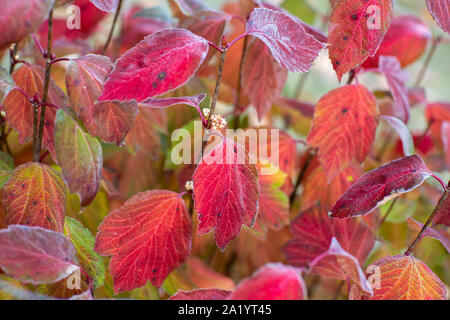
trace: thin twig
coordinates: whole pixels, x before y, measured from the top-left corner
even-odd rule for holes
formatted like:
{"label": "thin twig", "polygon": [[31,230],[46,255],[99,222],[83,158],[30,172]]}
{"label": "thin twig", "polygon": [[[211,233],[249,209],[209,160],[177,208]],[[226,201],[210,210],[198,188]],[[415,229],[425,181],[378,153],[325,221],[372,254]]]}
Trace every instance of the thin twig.
{"label": "thin twig", "polygon": [[290,204],[290,206],[292,206],[296,198],[296,194],[298,189],[301,184],[303,178],[313,158],[313,152],[310,150],[308,150],[308,156],[300,171],[297,179],[296,184],[290,196],[289,202]]}
{"label": "thin twig", "polygon": [[388,217],[392,211],[393,208],[398,199],[399,198],[395,198],[391,203],[386,213],[385,214],[382,218],[380,222],[380,224],[381,226]]}
{"label": "thin twig", "polygon": [[220,89],[221,79],[222,81],[223,70],[225,58],[226,50],[225,50],[221,53],[220,58],[218,72],[215,88],[212,101],[211,100],[210,115],[207,120],[207,124],[206,128],[209,128],[211,123],[210,119],[213,114],[215,114],[215,109]]}
{"label": "thin twig", "polygon": [[430,63],[434,55],[438,45],[441,41],[442,38],[443,37],[439,36],[433,39],[433,41],[432,46],[428,54],[415,82],[414,86],[419,86],[422,81],[423,80]]}
{"label": "thin twig", "polygon": [[[33,153],[33,162],[40,162],[40,155],[42,143],[43,133],[44,128],[45,124],[46,106],[48,98],[49,85],[50,83],[51,61],[53,60],[52,49],[52,36],[53,20],[54,6],[52,6],[49,14],[48,23],[48,37],[47,50],[44,54],[44,58],[46,59],[45,74],[43,95],[41,103],[39,125],[36,136]],[[33,132],[35,136],[36,130],[38,114],[38,109],[36,105],[34,107],[34,125]]]}
{"label": "thin twig", "polygon": [[234,129],[237,129],[239,125],[240,119],[241,107],[240,102],[241,104],[241,97],[242,85],[241,83],[242,79],[242,75],[247,46],[248,44],[248,36],[244,37],[244,42],[241,57],[239,68],[238,80],[236,93],[236,97],[234,109],[235,114],[234,119]]}
{"label": "thin twig", "polygon": [[115,12],[114,20],[109,33],[106,43],[105,42],[102,52],[103,56],[104,55],[112,39],[112,38],[117,21],[121,10],[122,4],[122,0],[119,0],[118,6]]}
{"label": "thin twig", "polygon": [[447,199],[449,194],[449,190],[447,189],[446,189],[441,197],[438,202],[432,213],[422,228],[417,236],[408,248],[406,252],[405,251],[405,255],[410,255],[410,254],[420,240],[427,229],[431,224],[434,218],[439,211],[443,204],[446,200]]}

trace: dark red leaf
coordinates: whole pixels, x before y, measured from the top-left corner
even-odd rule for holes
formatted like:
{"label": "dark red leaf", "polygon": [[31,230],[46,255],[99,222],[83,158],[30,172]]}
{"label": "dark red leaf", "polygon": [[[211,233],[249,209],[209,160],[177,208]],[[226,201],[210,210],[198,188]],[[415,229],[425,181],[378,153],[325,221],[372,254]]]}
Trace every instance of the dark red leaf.
{"label": "dark red leaf", "polygon": [[408,122],[410,114],[410,108],[406,83],[408,79],[407,75],[401,68],[399,61],[394,57],[389,57],[381,56],[379,59],[379,69],[381,73],[383,73],[387,81],[394,99],[394,115],[406,123]]}
{"label": "dark red leaf", "polygon": [[440,28],[450,34],[450,0],[426,0],[427,6],[429,11]]}
{"label": "dark red leaf", "polygon": [[323,47],[322,43],[318,41],[315,37],[306,32],[303,26],[296,20],[282,12],[263,8],[255,8],[252,12],[247,23],[246,28],[247,33],[260,39],[268,46],[274,58],[283,68],[293,72],[305,72],[309,70]]}
{"label": "dark red leaf", "polygon": [[241,80],[244,91],[257,111],[259,120],[261,120],[270,109],[273,103],[281,94],[287,79],[288,72],[280,67],[278,63],[273,58],[268,47],[263,42],[255,38],[248,41],[247,50],[244,61]]}
{"label": "dark red leaf", "polygon": [[188,81],[195,73],[206,57],[209,48],[207,40],[183,29],[166,29],[150,35],[124,54],[117,62],[106,83],[102,94],[99,100],[133,100],[142,101],[148,98],[163,94],[179,87]]}
{"label": "dark red leaf", "polygon": [[65,278],[70,275],[79,268],[77,265],[76,250],[68,239],[60,233],[38,227],[33,227],[16,225],[12,225],[5,229],[0,230],[0,266],[6,273],[19,280],[26,283],[38,284],[55,282]]}
{"label": "dark red leaf", "polygon": [[284,265],[280,263],[269,263],[255,271],[252,277],[243,279],[238,285],[228,298],[230,300],[306,300],[306,286],[300,274],[301,270],[293,267]]}
{"label": "dark red leaf", "polygon": [[429,39],[431,39],[432,35],[428,27],[417,16],[399,16],[394,18],[379,48],[374,56],[367,59],[363,64],[363,68],[377,68],[380,55],[381,56],[393,56],[398,59],[402,67],[404,67],[416,61],[422,56],[426,49]]}
{"label": "dark red leaf", "polygon": [[258,170],[256,165],[250,163],[248,155],[244,148],[229,138],[224,137],[216,147],[203,156],[202,161],[198,165],[193,176],[195,207],[199,216],[198,235],[207,233],[214,228],[216,244],[222,249],[241,231],[241,225],[252,226],[255,221],[260,193],[258,179]]}
{"label": "dark red leaf", "polygon": [[369,213],[379,206],[396,197],[401,194],[406,193],[416,188],[422,184],[425,179],[429,177],[432,173],[426,166],[421,158],[415,155],[397,159],[370,171],[361,176],[338,200],[331,211],[331,217],[344,218],[359,215],[364,215]]}
{"label": "dark red leaf", "polygon": [[114,282],[115,293],[140,287],[150,280],[153,285],[159,287],[168,274],[186,260],[190,253],[192,232],[191,220],[183,199],[178,193],[164,190],[151,190],[134,195],[119,208],[109,213],[100,226],[96,239],[95,250],[102,255],[112,255],[110,267]]}
{"label": "dark red leaf", "polygon": [[212,288],[210,289],[195,289],[191,291],[178,291],[175,295],[171,296],[169,300],[226,300],[232,291]]}
{"label": "dark red leaf", "polygon": [[340,0],[334,5],[332,11],[328,30],[330,47],[329,54],[331,62],[340,82],[342,75],[364,62],[370,56],[375,54],[390,24],[393,15],[392,0]]}

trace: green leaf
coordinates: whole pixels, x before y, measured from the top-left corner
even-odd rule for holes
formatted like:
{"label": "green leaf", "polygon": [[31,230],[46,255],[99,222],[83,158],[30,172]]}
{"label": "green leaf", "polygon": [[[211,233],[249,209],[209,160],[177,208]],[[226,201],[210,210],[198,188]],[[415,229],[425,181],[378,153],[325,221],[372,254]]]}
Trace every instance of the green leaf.
{"label": "green leaf", "polygon": [[105,263],[103,258],[97,254],[94,250],[95,239],[91,232],[87,229],[78,221],[70,217],[65,217],[64,233],[71,241],[77,251],[77,256],[83,268],[94,281],[94,287],[97,288],[103,285],[105,278]]}
{"label": "green leaf", "polygon": [[73,118],[60,109],[56,114],[55,131],[55,149],[58,162],[62,169],[62,173],[68,185],[71,192],[79,195],[82,207],[91,203],[95,197],[100,187],[102,165],[103,161],[101,145],[96,138],[93,138],[82,129]]}
{"label": "green leaf", "polygon": [[14,161],[12,157],[8,154],[0,151],[0,190],[4,185],[11,175],[14,168]]}
{"label": "green leaf", "polygon": [[10,74],[5,68],[1,67],[0,68],[0,104],[3,103],[4,98],[6,97],[11,90],[15,87],[15,83]]}
{"label": "green leaf", "polygon": [[282,7],[290,13],[296,16],[306,23],[311,24],[313,23],[316,17],[316,15],[314,11],[305,0],[285,0],[282,6]]}

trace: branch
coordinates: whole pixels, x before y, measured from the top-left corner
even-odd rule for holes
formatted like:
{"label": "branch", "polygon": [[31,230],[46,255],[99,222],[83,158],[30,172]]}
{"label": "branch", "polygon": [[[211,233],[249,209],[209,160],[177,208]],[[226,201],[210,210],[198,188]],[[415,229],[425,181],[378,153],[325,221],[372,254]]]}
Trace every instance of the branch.
{"label": "branch", "polygon": [[33,162],[40,162],[40,155],[42,143],[43,133],[45,122],[46,108],[48,97],[48,93],[50,81],[50,75],[52,63],[51,63],[54,58],[52,54],[52,33],[53,21],[54,5],[52,5],[49,15],[48,24],[48,36],[47,51],[43,55],[46,60],[45,71],[44,89],[41,104],[41,110],[40,117],[38,125],[39,110],[36,105],[34,105],[33,124]]}
{"label": "branch", "polygon": [[419,73],[414,85],[415,86],[419,86],[421,83],[425,75],[431,61],[434,55],[438,45],[441,41],[443,37],[439,36],[438,37],[433,39],[432,47],[431,48],[420,72]]}
{"label": "branch", "polygon": [[117,21],[121,10],[122,4],[122,0],[119,0],[118,6],[115,12],[114,20],[109,33],[106,43],[105,43],[102,51],[102,55],[104,55],[112,39],[112,38]]}
{"label": "branch", "polygon": [[[410,255],[410,254],[420,240],[427,229],[431,224],[436,215],[439,211],[443,204],[445,202],[449,195],[449,190],[447,187],[438,202],[432,213],[426,222],[417,236],[408,248],[406,252],[405,251],[405,255]],[[450,181],[449,184],[450,186]]]}
{"label": "branch", "polygon": [[310,149],[308,152],[308,156],[299,173],[299,175],[297,179],[296,184],[293,191],[292,192],[289,200],[290,206],[292,206],[295,200],[297,191],[310,164],[313,158],[313,153]]}
{"label": "branch", "polygon": [[244,43],[242,51],[239,69],[238,81],[237,86],[236,97],[234,110],[235,114],[234,123],[234,128],[237,129],[239,124],[240,119],[241,105],[240,106],[241,100],[241,96],[242,84],[241,86],[242,73],[246,51],[248,43],[248,37],[247,35],[244,39]]}

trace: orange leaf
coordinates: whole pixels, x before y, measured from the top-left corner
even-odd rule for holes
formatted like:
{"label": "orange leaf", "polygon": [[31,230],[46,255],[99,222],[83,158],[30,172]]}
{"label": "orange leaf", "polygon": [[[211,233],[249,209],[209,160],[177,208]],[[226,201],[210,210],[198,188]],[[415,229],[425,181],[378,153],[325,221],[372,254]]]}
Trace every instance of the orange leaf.
{"label": "orange leaf", "polygon": [[26,163],[18,167],[13,171],[12,175],[4,187],[3,205],[6,212],[6,221],[7,225],[16,224],[20,224],[32,226],[37,226],[62,233],[64,223],[66,196],[66,187],[59,173],[50,167],[44,164],[32,162],[33,163]]}
{"label": "orange leaf", "polygon": [[[19,91],[15,90],[10,92],[4,101],[3,105],[4,109],[7,114],[7,119],[11,126],[19,132],[19,141],[21,145],[33,137],[33,106]],[[13,72],[12,76],[17,86],[27,93],[28,97],[32,97],[37,93],[42,100],[44,83],[44,69],[39,66],[33,66],[28,64],[24,64]],[[42,143],[49,151],[54,159],[56,160],[54,146],[54,126],[56,109],[52,107],[46,107],[45,122]],[[48,102],[61,108],[67,106],[66,97],[60,88],[51,79],[48,94]]]}
{"label": "orange leaf", "polygon": [[353,159],[360,163],[364,160],[374,140],[377,123],[376,115],[377,113],[375,96],[362,85],[348,85],[343,87],[336,89],[328,93],[320,99],[315,109],[312,129],[308,136],[308,143],[312,146],[318,148],[318,157],[326,173],[329,181],[331,180],[344,169],[348,166]]}
{"label": "orange leaf", "polygon": [[399,255],[384,257],[368,267],[368,271],[371,271],[369,277],[374,293],[375,294],[368,299],[375,300],[442,300],[446,298],[447,291],[445,286],[436,274],[432,272],[425,263],[412,256]]}

